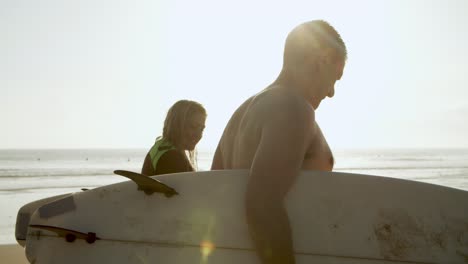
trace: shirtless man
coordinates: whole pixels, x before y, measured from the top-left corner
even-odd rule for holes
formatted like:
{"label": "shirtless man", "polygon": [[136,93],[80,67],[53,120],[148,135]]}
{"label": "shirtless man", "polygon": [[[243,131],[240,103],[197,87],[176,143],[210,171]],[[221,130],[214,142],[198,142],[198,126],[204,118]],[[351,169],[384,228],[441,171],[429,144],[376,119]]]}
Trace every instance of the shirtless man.
{"label": "shirtless man", "polygon": [[285,264],[295,263],[291,230],[287,213],[284,206],[284,199],[301,170],[311,170],[332,171],[334,163],[333,155],[315,119],[315,111],[325,97],[333,97],[335,82],[341,78],[347,56],[345,44],[336,30],[325,21],[318,20],[301,24],[292,30],[287,37],[284,51],[283,68],[277,79],[267,88],[250,98],[239,107],[232,116],[226,127],[216,150],[211,170],[238,169],[250,169],[249,179],[246,192],[245,203],[247,223],[259,257],[264,264],[280,263]]}

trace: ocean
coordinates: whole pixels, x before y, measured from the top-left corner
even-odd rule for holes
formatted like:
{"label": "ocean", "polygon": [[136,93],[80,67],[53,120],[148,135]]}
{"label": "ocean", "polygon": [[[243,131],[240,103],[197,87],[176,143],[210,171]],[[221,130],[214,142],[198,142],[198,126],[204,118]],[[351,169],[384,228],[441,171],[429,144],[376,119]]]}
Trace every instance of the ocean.
{"label": "ocean", "polygon": [[[124,177],[113,175],[113,170],[120,169],[140,172],[147,149],[69,149],[51,150],[39,149],[37,150],[0,150],[0,244],[11,244],[16,243],[14,232],[17,210],[25,204],[40,199],[55,195],[79,191],[83,188],[92,188],[128,180]],[[334,151],[335,161],[335,171],[365,174],[398,178],[430,183],[461,189],[468,191],[468,149],[348,149]],[[198,155],[198,170],[206,170],[210,168],[213,151],[199,150]]]}

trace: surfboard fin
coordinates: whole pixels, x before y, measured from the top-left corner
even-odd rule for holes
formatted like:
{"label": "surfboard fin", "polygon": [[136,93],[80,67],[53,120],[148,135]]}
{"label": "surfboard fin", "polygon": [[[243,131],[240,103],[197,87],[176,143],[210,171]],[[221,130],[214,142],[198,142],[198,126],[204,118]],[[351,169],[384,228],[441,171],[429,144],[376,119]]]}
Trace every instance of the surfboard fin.
{"label": "surfboard fin", "polygon": [[123,176],[130,179],[137,184],[138,190],[142,190],[145,194],[150,195],[155,192],[164,194],[167,198],[178,194],[176,190],[157,180],[142,174],[134,172],[122,170],[116,170],[113,172],[117,175]]}
{"label": "surfboard fin", "polygon": [[[91,232],[85,233],[69,229],[59,227],[42,225],[30,225],[30,227],[51,231],[55,233],[60,237],[64,237],[67,242],[73,242],[77,239],[82,239],[86,241],[87,243],[91,244],[100,239],[100,238],[96,236],[96,233]],[[34,235],[39,239],[42,233],[38,232],[37,231]]]}

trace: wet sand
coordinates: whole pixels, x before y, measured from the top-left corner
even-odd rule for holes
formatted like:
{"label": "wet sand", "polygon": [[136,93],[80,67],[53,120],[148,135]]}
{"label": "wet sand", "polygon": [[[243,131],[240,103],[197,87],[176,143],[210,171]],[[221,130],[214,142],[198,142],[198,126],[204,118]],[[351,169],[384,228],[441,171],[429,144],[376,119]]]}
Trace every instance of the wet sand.
{"label": "wet sand", "polygon": [[28,262],[25,255],[24,250],[24,248],[19,245],[9,244],[7,245],[0,245],[0,262],[4,263],[19,264],[27,264]]}

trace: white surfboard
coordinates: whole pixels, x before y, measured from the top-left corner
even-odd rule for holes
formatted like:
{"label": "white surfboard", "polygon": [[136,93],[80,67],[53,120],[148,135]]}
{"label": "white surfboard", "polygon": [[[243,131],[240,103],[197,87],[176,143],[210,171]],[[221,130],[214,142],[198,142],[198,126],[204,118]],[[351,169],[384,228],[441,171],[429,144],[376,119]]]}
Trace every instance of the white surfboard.
{"label": "white surfboard", "polygon": [[[208,171],[204,172],[172,174],[152,177],[176,192],[176,195],[166,195],[162,192],[139,191],[134,181],[128,181],[77,193],[41,207],[30,217],[26,240],[26,256],[31,263],[144,263],[177,264],[198,263],[249,264],[260,263],[254,251],[245,220],[243,202],[248,171]],[[302,172],[285,200],[293,231],[294,247],[298,264],[317,263],[468,263],[468,192],[461,190],[419,182],[383,177],[342,173],[316,172]]]}

